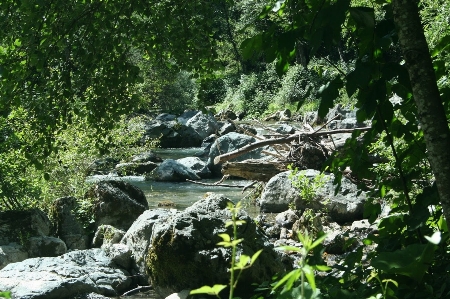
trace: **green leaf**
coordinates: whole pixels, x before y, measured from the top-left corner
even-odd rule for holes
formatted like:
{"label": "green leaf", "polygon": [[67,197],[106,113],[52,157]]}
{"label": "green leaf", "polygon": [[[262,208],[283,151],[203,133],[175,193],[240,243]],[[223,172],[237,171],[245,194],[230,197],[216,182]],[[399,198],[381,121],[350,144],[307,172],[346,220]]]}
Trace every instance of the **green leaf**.
{"label": "green leaf", "polygon": [[351,7],[349,10],[351,16],[357,24],[361,27],[372,29],[375,27],[375,15],[374,10],[373,8],[365,7]]}
{"label": "green leaf", "polygon": [[313,290],[316,290],[316,286],[315,281],[314,272],[312,267],[308,265],[304,265],[302,268],[302,270],[310,285]]}
{"label": "green leaf", "polygon": [[253,265],[261,253],[262,253],[263,249],[258,250],[255,254],[254,253],[251,259],[250,265]]}
{"label": "green leaf", "polygon": [[375,269],[383,271],[387,273],[403,275],[411,278],[418,282],[421,282],[424,275],[431,264],[434,257],[435,246],[430,244],[412,244],[403,249],[392,252],[382,252],[372,259],[371,264]]}
{"label": "green leaf", "polygon": [[300,278],[301,274],[301,270],[299,269],[295,269],[288,273],[284,276],[277,282],[273,288],[273,291],[287,282],[290,281],[296,281]]}
{"label": "green leaf", "polygon": [[328,235],[326,234],[325,234],[321,236],[314,241],[309,248],[309,250],[311,250],[323,242]]}
{"label": "green leaf", "polygon": [[318,113],[320,117],[325,117],[331,107],[332,108],[334,105],[334,100],[338,98],[339,96],[339,91],[343,86],[343,81],[338,77],[324,85],[319,88],[318,95],[321,99],[320,105],[319,108]]}
{"label": "green leaf", "polygon": [[228,234],[224,233],[225,234],[218,234],[218,236],[222,238],[225,242],[230,242],[231,238]]}
{"label": "green leaf", "polygon": [[288,251],[300,252],[300,248],[293,246],[279,246],[281,247],[276,247],[275,250],[279,250]]}
{"label": "green leaf", "polygon": [[440,39],[434,48],[431,52],[431,56],[434,57],[436,56],[443,51],[449,48],[450,46],[450,35],[445,35]]}
{"label": "green leaf", "polygon": [[441,237],[441,232],[437,231],[430,237],[428,236],[424,236],[430,243],[434,245],[438,245],[440,243],[442,238]]}
{"label": "green leaf", "polygon": [[221,291],[227,287],[226,285],[221,285],[217,284],[212,287],[208,286],[204,286],[200,288],[196,289],[190,291],[190,295],[199,294],[215,295],[217,296]]}
{"label": "green leaf", "polygon": [[43,176],[45,177],[43,178],[47,181],[50,180],[50,176],[49,173],[45,172]]}

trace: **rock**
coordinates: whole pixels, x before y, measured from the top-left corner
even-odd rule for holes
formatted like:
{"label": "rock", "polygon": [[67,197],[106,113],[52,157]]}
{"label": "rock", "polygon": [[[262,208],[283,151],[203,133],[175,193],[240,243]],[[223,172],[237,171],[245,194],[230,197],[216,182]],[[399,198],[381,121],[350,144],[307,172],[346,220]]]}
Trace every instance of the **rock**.
{"label": "rock", "polygon": [[283,212],[278,214],[275,219],[276,223],[282,227],[291,228],[294,223],[299,219],[298,215],[293,211],[289,209],[289,210]]}
{"label": "rock", "polygon": [[167,121],[173,121],[177,118],[176,115],[166,113],[162,113],[155,117],[155,120],[158,120],[166,122]]}
{"label": "rock", "polygon": [[146,264],[145,262],[147,257],[148,247],[150,246],[153,229],[153,225],[159,220],[163,221],[177,212],[164,209],[154,209],[145,211],[132,225],[125,234],[120,243],[127,245],[130,249],[133,257],[131,274],[136,277],[139,285],[148,285],[149,277],[146,271]]}
{"label": "rock", "polygon": [[140,163],[151,162],[158,163],[163,161],[163,159],[157,155],[157,154],[152,151],[148,151],[137,155],[133,157],[131,161]]}
{"label": "rock", "polygon": [[231,132],[235,132],[236,131],[236,127],[232,122],[228,121],[223,121],[225,122],[219,122],[220,127],[218,131],[218,134],[222,136],[223,135],[225,135]]}
{"label": "rock", "polygon": [[294,134],[295,132],[295,128],[289,125],[285,124],[281,124],[276,130],[277,133],[284,134]]}
{"label": "rock", "polygon": [[[156,222],[153,227],[152,242],[146,260],[152,284],[160,296],[164,297],[183,289],[191,289],[200,287],[204,285],[227,284],[229,280],[229,271],[231,255],[231,249],[215,245],[222,240],[217,234],[226,233],[232,236],[232,226],[225,227],[231,216],[227,206],[232,202],[222,195],[210,194],[207,198],[203,198],[184,211]],[[238,237],[245,239],[237,247],[237,255],[244,254],[251,256],[260,249],[265,248],[252,267],[242,272],[238,286],[243,286],[241,290],[249,291],[248,287],[253,283],[259,283],[270,280],[272,275],[284,269],[281,263],[264,234],[244,211],[239,211],[238,220],[244,220],[245,224],[238,227]]]}
{"label": "rock", "polygon": [[101,181],[96,184],[86,193],[86,197],[94,199],[94,210],[93,212],[96,229],[101,225],[111,225],[119,229],[127,230],[131,225],[144,211],[148,209],[148,203],[143,191],[127,182],[121,181]]}
{"label": "rock", "polygon": [[[256,138],[246,135],[233,132],[217,138],[211,147],[208,157],[208,161],[207,163],[208,167],[214,175],[221,175],[221,164],[214,165],[214,159],[215,157],[226,153],[231,152],[244,146],[251,143],[255,142]],[[261,154],[262,148],[259,148],[244,154],[234,159],[229,160],[232,161],[242,161],[248,159],[260,159],[263,155]]]}
{"label": "rock", "polygon": [[29,209],[31,210],[17,211],[12,210],[8,211],[0,212],[0,245],[8,245],[11,243],[15,243],[23,245],[27,242],[30,237],[41,236],[47,236],[50,232],[50,221],[45,213],[38,209]]}
{"label": "rock", "polygon": [[80,249],[80,250],[88,248],[88,236],[81,223],[77,218],[75,212],[78,208],[79,204],[75,197],[62,197],[55,200],[52,205],[51,212],[51,217],[53,220],[53,235],[54,235],[64,241],[68,250]]}
{"label": "rock", "polygon": [[183,182],[187,179],[194,180],[199,180],[200,178],[194,171],[173,159],[167,159],[162,163],[154,170],[149,175],[146,179],[152,179],[156,181],[182,182]]}
{"label": "rock", "polygon": [[166,299],[187,299],[189,297],[190,291],[191,290],[183,290],[183,291],[176,293],[174,293],[165,298]]}
{"label": "rock", "polygon": [[109,299],[109,297],[106,297],[102,295],[94,293],[84,293],[86,294],[81,294],[77,295],[71,299]]}
{"label": "rock", "polygon": [[109,173],[115,166],[119,161],[115,159],[108,157],[107,157],[95,160],[88,166],[87,171],[87,175],[104,175]]}
{"label": "rock", "polygon": [[218,137],[216,134],[212,134],[204,139],[202,142],[201,146],[201,150],[195,154],[196,157],[205,158],[208,156],[211,147],[214,142]]}
{"label": "rock", "polygon": [[222,120],[232,119],[230,120],[236,120],[237,118],[237,114],[232,111],[228,109],[226,110],[221,110],[215,115],[213,116],[217,119]]}
{"label": "rock", "polygon": [[185,110],[178,118],[177,116],[177,121],[185,125],[189,119],[190,119],[196,115],[199,111],[197,110]]}
{"label": "rock", "polygon": [[[358,190],[356,185],[351,182],[347,178],[343,177],[337,195],[334,195],[335,185],[333,185],[334,175],[330,174],[324,175],[322,186],[313,192],[313,198],[306,200],[300,196],[299,190],[292,185],[291,177],[289,179],[290,170],[274,176],[266,185],[261,196],[260,204],[262,212],[280,212],[288,209],[289,204],[295,203],[296,209],[303,210],[306,208],[310,208],[316,211],[325,211],[336,223],[342,223],[362,219],[363,207],[366,197],[365,193]],[[305,170],[307,171],[297,173],[296,180],[301,174],[310,179],[312,179],[321,173],[315,170]]]}
{"label": "rock", "polygon": [[132,252],[130,248],[126,245],[124,244],[113,243],[115,244],[109,243],[104,243],[101,248],[105,253],[112,261],[123,269],[130,271],[132,266]]}
{"label": "rock", "polygon": [[133,175],[144,175],[151,172],[154,169],[159,165],[155,163],[150,161],[148,162],[136,162],[120,163],[116,165],[115,170],[118,174],[122,176]]}
{"label": "rock", "polygon": [[198,113],[187,121],[186,126],[193,128],[200,136],[203,139],[210,135],[214,133],[219,129],[219,125],[214,117],[211,113],[203,114],[202,112],[198,112]]}
{"label": "rock", "polygon": [[280,111],[279,116],[279,120],[282,121],[287,121],[291,119],[292,114],[290,110],[289,109],[285,109],[285,110]]}
{"label": "rock", "polygon": [[257,135],[257,131],[253,126],[243,123],[244,124],[239,124],[239,125],[236,131],[239,133],[245,134],[249,134]]}
{"label": "rock", "polygon": [[143,136],[142,141],[145,142],[150,139],[151,140],[158,139],[161,147],[164,148],[197,147],[201,144],[203,138],[191,127],[185,125],[179,122],[174,121],[170,121],[152,120],[144,125],[144,132]]}
{"label": "rock", "polygon": [[32,299],[44,298],[49,299],[72,298],[81,294],[95,293],[107,296],[116,296],[120,294],[130,286],[131,282],[130,274],[126,271],[117,267],[111,259],[100,249],[91,249],[70,252],[58,257],[31,258],[18,263],[10,264],[0,271],[0,290],[10,290],[13,298],[23,298]]}
{"label": "rock", "polygon": [[66,245],[61,239],[53,237],[45,236],[41,236],[37,237],[30,237],[27,243],[26,248],[27,248],[29,257],[54,257],[59,256],[66,253],[67,249]]}
{"label": "rock", "polygon": [[11,263],[15,263],[20,262],[28,258],[28,253],[23,247],[23,246],[16,243],[11,243],[8,245],[1,245],[0,248],[0,270],[4,268],[6,266]]}
{"label": "rock", "polygon": [[197,157],[187,157],[181,159],[175,160],[179,163],[188,168],[201,178],[207,178],[211,177],[211,172],[207,166],[207,164]]}
{"label": "rock", "polygon": [[125,234],[125,231],[116,228],[110,225],[100,225],[95,233],[92,243],[92,247],[97,248],[101,247],[102,245],[109,244],[114,244],[119,243]]}

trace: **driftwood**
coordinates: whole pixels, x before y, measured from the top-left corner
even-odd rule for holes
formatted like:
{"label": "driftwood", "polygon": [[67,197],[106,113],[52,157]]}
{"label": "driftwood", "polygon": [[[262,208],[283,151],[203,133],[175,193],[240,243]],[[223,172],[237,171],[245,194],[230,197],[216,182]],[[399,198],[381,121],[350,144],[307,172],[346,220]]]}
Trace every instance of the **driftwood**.
{"label": "driftwood", "polygon": [[225,163],[222,167],[222,173],[225,175],[235,176],[250,180],[261,181],[267,182],[271,178],[277,174],[287,170],[286,163],[276,162],[272,162],[253,160],[247,160],[240,162],[229,162]]}
{"label": "driftwood", "polygon": [[342,129],[327,131],[320,131],[310,132],[298,133],[284,137],[264,140],[260,141],[250,144],[231,152],[215,157],[214,164],[219,164],[237,157],[250,151],[267,145],[282,144],[289,143],[293,141],[301,139],[303,136],[307,137],[328,135],[342,133],[351,133],[355,131],[368,131],[372,127],[362,127],[364,128],[346,129]]}
{"label": "driftwood", "polygon": [[248,188],[251,186],[235,185],[228,184],[216,183],[204,183],[192,180],[186,179],[186,181],[192,183],[201,185],[206,186],[224,187],[239,188]]}

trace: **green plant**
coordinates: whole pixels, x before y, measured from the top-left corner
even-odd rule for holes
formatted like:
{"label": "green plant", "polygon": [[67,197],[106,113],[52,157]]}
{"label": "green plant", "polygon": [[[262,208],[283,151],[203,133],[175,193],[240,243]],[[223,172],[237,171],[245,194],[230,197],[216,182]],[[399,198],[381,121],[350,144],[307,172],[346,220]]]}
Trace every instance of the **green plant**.
{"label": "green plant", "polygon": [[[316,288],[316,283],[314,273],[315,270],[322,271],[327,271],[331,269],[330,267],[323,265],[313,265],[308,264],[308,255],[325,240],[326,236],[325,234],[314,240],[309,236],[306,230],[304,234],[298,233],[298,238],[302,244],[301,248],[293,246],[282,246],[275,249],[279,250],[296,252],[300,254],[300,258],[298,264],[298,268],[293,270],[285,275],[277,282],[273,286],[273,291],[275,291],[282,286],[284,287],[279,294],[285,296],[279,298],[285,298],[286,293],[291,294],[292,298],[297,298],[308,299],[319,298],[320,294],[320,290]],[[300,285],[296,285],[298,281],[300,281]],[[306,284],[305,277],[309,284]],[[312,289],[308,292],[309,287]]]}
{"label": "green plant", "polygon": [[11,298],[11,293],[8,291],[4,292],[0,291],[0,296],[1,298],[5,298],[7,299]]}
{"label": "green plant", "polygon": [[288,177],[291,181],[292,185],[299,190],[301,199],[308,203],[312,201],[316,196],[317,192],[324,186],[326,182],[324,172],[318,175],[311,179],[305,175],[305,171],[298,171],[298,168],[293,168],[292,165],[287,165],[291,172]]}
{"label": "green plant", "polygon": [[[243,241],[243,239],[238,239],[237,232],[237,227],[245,223],[245,221],[238,219],[238,215],[241,208],[241,202],[239,202],[235,205],[228,203],[228,209],[231,214],[231,220],[225,223],[225,227],[232,226],[233,230],[233,237],[225,233],[219,235],[223,241],[219,242],[217,245],[227,248],[231,248],[232,252],[231,257],[229,290],[229,299],[234,299],[234,291],[236,288],[242,271],[252,266],[262,251],[262,249],[253,254],[251,257],[243,254],[239,256],[238,262],[236,253],[237,245]],[[220,298],[219,293],[227,287],[226,285],[220,285],[218,284],[211,287],[209,286],[204,286],[198,289],[191,290],[190,294],[204,294],[213,295]]]}

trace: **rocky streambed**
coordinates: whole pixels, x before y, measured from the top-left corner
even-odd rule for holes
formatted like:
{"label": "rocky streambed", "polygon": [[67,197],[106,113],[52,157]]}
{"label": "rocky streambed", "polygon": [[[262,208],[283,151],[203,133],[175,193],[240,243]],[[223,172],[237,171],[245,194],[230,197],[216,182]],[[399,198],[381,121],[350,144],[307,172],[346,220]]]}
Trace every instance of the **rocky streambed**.
{"label": "rocky streambed", "polygon": [[[161,135],[162,145],[173,147],[195,146],[199,148],[190,157],[162,158],[154,153],[143,153],[128,162],[101,160],[91,170],[93,175],[112,175],[116,180],[96,180],[87,194],[94,199],[91,230],[96,235],[89,235],[74,214],[78,201],[73,197],[60,198],[55,201],[50,218],[39,210],[2,212],[0,218],[0,290],[10,290],[14,298],[93,298],[116,297],[141,286],[151,286],[161,298],[180,291],[219,283],[226,284],[228,280],[231,255],[231,250],[215,245],[221,240],[218,235],[224,233],[231,235],[230,227],[224,224],[231,218],[227,205],[231,200],[220,193],[219,186],[207,186],[213,190],[200,196],[196,195],[177,209],[177,200],[160,199],[167,206],[158,208],[157,200],[149,201],[147,196],[152,194],[151,188],[144,193],[138,186],[164,184],[168,188],[174,184],[186,184],[185,180],[202,181],[220,177],[221,166],[213,163],[216,156],[238,149],[257,140],[258,134],[242,134],[253,130],[228,121],[219,121],[211,115],[187,113],[183,116],[161,115],[143,125],[146,129],[143,139]],[[296,237],[298,232],[308,232],[313,235],[323,230],[328,236],[323,243],[329,265],[339,262],[339,257],[357,248],[365,236],[377,230],[363,218],[363,206],[367,196],[345,177],[336,194],[333,175],[322,175],[320,184],[315,187],[312,197],[305,198],[295,182],[305,178],[312,181],[319,176],[318,170],[308,169],[292,175],[292,171],[282,171],[268,180],[256,202],[257,215],[250,216],[245,210],[240,211],[238,218],[246,223],[239,228],[238,235],[245,240],[238,246],[238,254],[251,255],[260,249],[264,249],[256,263],[242,274],[239,292],[252,292],[252,284],[267,281],[275,274],[295,267],[298,256],[290,255],[274,250],[275,246],[286,245],[301,246]],[[258,159],[267,161],[271,148],[256,149],[234,160]],[[298,129],[299,124],[279,124],[279,134]],[[334,122],[333,126],[357,124],[348,120],[352,114],[350,110],[339,123]],[[121,179],[130,175],[142,178],[131,183]]]}

